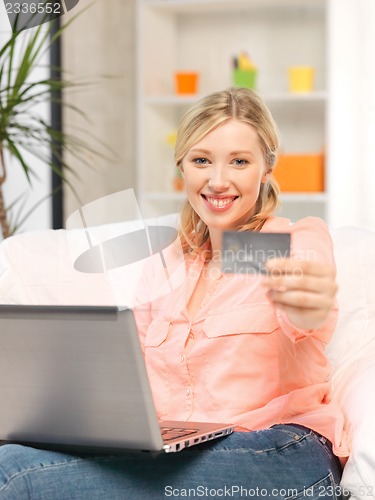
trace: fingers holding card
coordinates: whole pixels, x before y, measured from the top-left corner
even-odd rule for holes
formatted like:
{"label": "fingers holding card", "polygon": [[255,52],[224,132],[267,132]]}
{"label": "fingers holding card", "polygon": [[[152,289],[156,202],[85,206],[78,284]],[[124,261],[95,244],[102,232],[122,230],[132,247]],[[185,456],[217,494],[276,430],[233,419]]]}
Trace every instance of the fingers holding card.
{"label": "fingers holding card", "polygon": [[327,317],[334,304],[337,288],[335,278],[335,270],[332,266],[312,260],[303,260],[290,257],[290,233],[267,233],[227,231],[223,233],[222,246],[222,269],[223,273],[256,274],[260,273],[265,275],[262,279],[262,284],[265,288],[268,299],[278,308],[286,312],[290,321],[297,327],[305,329],[314,329],[319,328]]}
{"label": "fingers holding card", "polygon": [[267,261],[266,268],[269,274],[261,281],[267,290],[267,296],[274,305],[287,312],[289,318],[297,327],[309,329],[319,328],[325,320],[334,304],[337,287],[335,279],[335,271],[332,266],[314,261],[304,261],[293,259],[276,259]]}

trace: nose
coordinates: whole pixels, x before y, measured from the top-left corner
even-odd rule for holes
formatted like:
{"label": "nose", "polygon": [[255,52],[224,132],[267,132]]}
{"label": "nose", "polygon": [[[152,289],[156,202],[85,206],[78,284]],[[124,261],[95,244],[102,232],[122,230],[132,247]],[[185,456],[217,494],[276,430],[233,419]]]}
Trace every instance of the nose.
{"label": "nose", "polygon": [[210,170],[210,173],[208,181],[208,185],[209,189],[213,192],[222,192],[226,191],[229,187],[230,183],[224,168],[218,165],[214,165]]}

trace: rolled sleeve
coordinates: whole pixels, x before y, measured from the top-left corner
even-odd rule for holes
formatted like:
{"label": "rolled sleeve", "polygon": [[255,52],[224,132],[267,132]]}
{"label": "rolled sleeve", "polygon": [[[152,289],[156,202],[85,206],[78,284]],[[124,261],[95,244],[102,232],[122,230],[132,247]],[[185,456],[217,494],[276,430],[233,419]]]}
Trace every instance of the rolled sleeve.
{"label": "rolled sleeve", "polygon": [[[334,253],[333,244],[328,226],[322,219],[315,217],[307,217],[289,226],[289,230],[291,233],[291,257],[298,260],[306,260],[319,262],[333,266],[336,269],[334,258]],[[322,326],[317,329],[308,330],[297,327],[290,321],[286,312],[276,308],[275,313],[282,331],[286,335],[294,342],[300,341],[307,337],[314,337],[319,339],[326,344],[329,342],[335,329],[338,317],[338,305],[336,300],[335,303]]]}

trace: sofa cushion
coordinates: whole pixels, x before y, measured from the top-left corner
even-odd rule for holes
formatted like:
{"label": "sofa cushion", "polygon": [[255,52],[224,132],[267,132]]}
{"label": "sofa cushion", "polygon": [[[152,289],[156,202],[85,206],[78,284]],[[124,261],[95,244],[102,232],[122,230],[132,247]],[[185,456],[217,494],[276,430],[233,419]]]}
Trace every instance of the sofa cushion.
{"label": "sofa cushion", "polygon": [[375,233],[354,227],[342,227],[332,230],[337,269],[339,316],[338,324],[334,335],[327,349],[327,353],[332,365],[332,381],[334,393],[339,400],[346,416],[347,430],[352,440],[352,451],[344,470],[342,486],[350,491],[353,497],[360,499],[375,499],[375,318],[375,268],[373,261],[375,250]]}
{"label": "sofa cushion", "polygon": [[98,272],[81,272],[75,268],[75,261],[85,252],[97,244],[113,240],[118,237],[144,228],[144,224],[151,226],[177,227],[178,215],[172,214],[156,218],[95,226],[83,229],[33,231],[11,237],[1,242],[0,247],[0,303],[16,304],[17,303],[46,305],[50,304],[61,305],[115,305],[120,307],[133,305],[136,285],[145,260],[104,273]]}

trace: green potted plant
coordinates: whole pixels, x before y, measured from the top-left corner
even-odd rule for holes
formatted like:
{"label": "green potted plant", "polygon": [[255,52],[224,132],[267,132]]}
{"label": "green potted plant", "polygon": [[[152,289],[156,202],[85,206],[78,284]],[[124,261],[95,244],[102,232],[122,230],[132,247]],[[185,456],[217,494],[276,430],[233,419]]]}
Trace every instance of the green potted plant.
{"label": "green potted plant", "polygon": [[[63,131],[54,129],[46,119],[35,112],[35,106],[42,102],[53,100],[63,107],[69,106],[62,97],[64,91],[88,84],[71,82],[61,77],[62,73],[59,68],[54,68],[54,76],[37,80],[33,79],[33,70],[39,65],[42,56],[75,18],[75,16],[53,33],[53,21],[30,30],[25,38],[25,31],[15,31],[0,49],[0,230],[4,239],[15,233],[20,224],[19,216],[14,221],[14,208],[21,200],[13,200],[11,205],[5,206],[3,188],[6,181],[9,168],[20,168],[28,180],[31,190],[33,178],[38,174],[33,170],[32,159],[37,158],[49,166],[61,179],[63,183],[68,183],[73,190],[73,187],[66,179],[66,171],[73,171],[72,167],[64,160],[64,151],[69,151],[71,157],[83,161],[85,151],[98,152],[92,150],[86,142]],[[80,110],[74,107],[74,112],[82,114]],[[22,221],[29,215],[30,211],[27,215],[22,215]]]}

